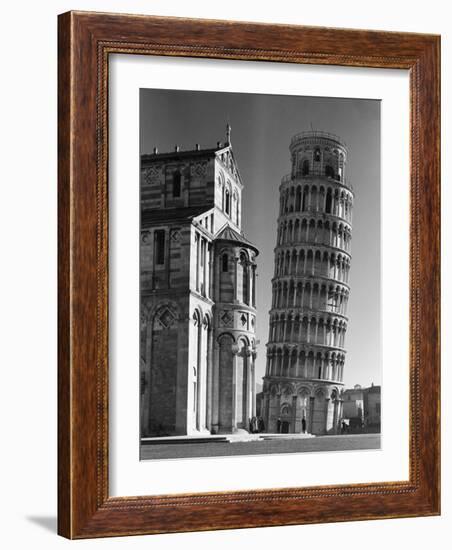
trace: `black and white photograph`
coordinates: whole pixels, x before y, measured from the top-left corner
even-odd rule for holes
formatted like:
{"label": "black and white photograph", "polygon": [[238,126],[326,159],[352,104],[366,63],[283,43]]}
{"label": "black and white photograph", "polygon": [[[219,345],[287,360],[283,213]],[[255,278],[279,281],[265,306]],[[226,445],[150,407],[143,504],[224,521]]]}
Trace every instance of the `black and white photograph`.
{"label": "black and white photograph", "polygon": [[151,550],[271,550],[296,546],[327,550],[336,545],[375,550],[404,546],[411,550],[448,549],[452,533],[452,404],[447,392],[452,384],[452,284],[452,189],[448,157],[452,148],[452,29],[449,2],[336,2],[164,0],[51,0],[36,2],[3,3],[2,124],[1,300],[2,430],[2,547],[6,550],[122,549]]}
{"label": "black and white photograph", "polygon": [[140,360],[140,458],[150,459],[380,449],[381,415],[380,255],[380,102],[376,100],[173,90],[140,89],[140,305],[141,309]]}

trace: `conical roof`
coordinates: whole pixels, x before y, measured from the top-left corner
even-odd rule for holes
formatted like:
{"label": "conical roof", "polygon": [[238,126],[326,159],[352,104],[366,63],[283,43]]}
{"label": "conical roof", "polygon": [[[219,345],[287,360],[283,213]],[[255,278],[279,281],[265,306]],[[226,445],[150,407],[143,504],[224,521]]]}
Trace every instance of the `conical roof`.
{"label": "conical roof", "polygon": [[216,241],[220,240],[229,242],[235,244],[239,244],[252,249],[258,254],[258,250],[255,245],[248,240],[240,233],[233,229],[229,224],[225,224],[225,225],[218,233],[215,238]]}

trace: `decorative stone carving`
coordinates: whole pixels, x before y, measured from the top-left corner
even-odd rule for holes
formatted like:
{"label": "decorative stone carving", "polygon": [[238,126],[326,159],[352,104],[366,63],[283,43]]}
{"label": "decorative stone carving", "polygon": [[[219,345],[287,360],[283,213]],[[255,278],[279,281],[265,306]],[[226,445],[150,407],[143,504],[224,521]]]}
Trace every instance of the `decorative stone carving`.
{"label": "decorative stone carving", "polygon": [[165,308],[158,318],[158,321],[162,328],[167,329],[171,328],[171,327],[175,320],[175,316],[171,311],[169,308]]}
{"label": "decorative stone carving", "polygon": [[283,395],[287,397],[291,396],[294,392],[294,388],[290,385],[285,385],[282,390]]}
{"label": "decorative stone carving", "polygon": [[149,185],[156,182],[158,179],[159,174],[157,168],[155,167],[151,167],[146,169],[145,169],[143,173],[143,179],[145,184]]}
{"label": "decorative stone carving", "polygon": [[193,167],[193,171],[196,176],[204,176],[206,173],[206,168],[205,164],[201,163],[195,163]]}
{"label": "decorative stone carving", "polygon": [[175,242],[179,242],[180,238],[180,233],[179,229],[175,229],[171,231],[170,235],[170,239]]}
{"label": "decorative stone carving", "polygon": [[151,232],[152,231],[142,231],[141,236],[141,241],[143,244],[147,244],[150,242]]}
{"label": "decorative stone carving", "polygon": [[232,313],[228,310],[225,310],[222,314],[220,318],[221,324],[225,327],[229,327],[233,326],[233,317]]}

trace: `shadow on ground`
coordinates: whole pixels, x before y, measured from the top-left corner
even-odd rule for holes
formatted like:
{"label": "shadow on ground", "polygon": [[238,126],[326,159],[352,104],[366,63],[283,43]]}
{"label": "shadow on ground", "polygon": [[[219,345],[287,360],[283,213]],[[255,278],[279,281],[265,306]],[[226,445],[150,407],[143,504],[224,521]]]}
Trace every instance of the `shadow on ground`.
{"label": "shadow on ground", "polygon": [[57,532],[57,518],[54,516],[28,516],[26,519],[30,522],[35,524],[39,526],[48,531],[55,533]]}

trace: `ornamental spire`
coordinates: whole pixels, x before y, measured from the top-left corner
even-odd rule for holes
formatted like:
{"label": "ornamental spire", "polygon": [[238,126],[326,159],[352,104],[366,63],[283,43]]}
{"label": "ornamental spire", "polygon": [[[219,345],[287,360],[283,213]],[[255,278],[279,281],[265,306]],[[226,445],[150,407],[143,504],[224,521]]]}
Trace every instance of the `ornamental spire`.
{"label": "ornamental spire", "polygon": [[229,123],[229,121],[226,126],[226,144],[229,145],[231,144],[231,127]]}

